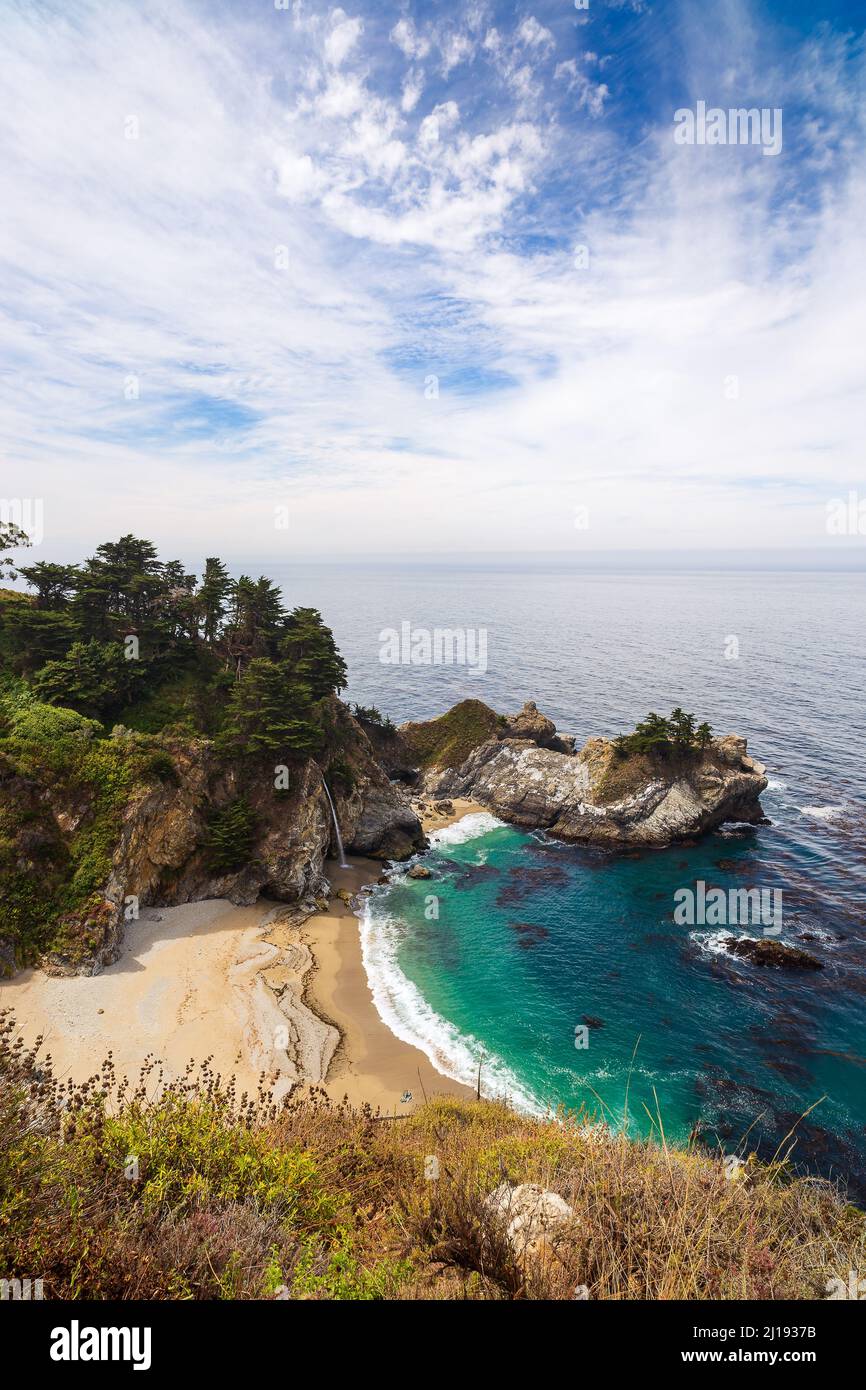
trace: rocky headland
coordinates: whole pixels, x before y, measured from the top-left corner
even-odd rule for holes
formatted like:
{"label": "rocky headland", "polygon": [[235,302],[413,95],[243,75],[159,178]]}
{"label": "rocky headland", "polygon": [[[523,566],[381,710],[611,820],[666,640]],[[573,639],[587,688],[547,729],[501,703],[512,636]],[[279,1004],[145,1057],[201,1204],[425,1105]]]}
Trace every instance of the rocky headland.
{"label": "rocky headland", "polygon": [[557,733],[554,723],[529,702],[512,718],[499,717],[478,701],[465,701],[437,720],[400,726],[394,738],[401,768],[416,763],[416,786],[422,798],[471,797],[511,824],[544,830],[563,840],[615,846],[641,845],[662,847],[699,836],[726,822],[757,824],[765,820],[759,798],[767,783],[764,767],[748,755],[746,739],[733,735],[709,739],[704,746],[661,754],[622,754],[613,741],[594,736],[577,751],[574,738]]}

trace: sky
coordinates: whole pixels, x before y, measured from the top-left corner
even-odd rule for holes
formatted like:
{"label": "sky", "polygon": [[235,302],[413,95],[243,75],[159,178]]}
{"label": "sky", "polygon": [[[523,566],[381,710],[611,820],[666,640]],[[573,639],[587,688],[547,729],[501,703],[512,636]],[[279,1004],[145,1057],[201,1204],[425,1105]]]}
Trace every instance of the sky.
{"label": "sky", "polygon": [[[864,546],[863,534],[828,535],[828,505],[851,494],[865,502],[866,314],[863,5],[722,0],[529,0],[525,3],[276,0],[67,3],[2,1],[3,97],[0,114],[0,498],[39,515],[38,559],[75,559],[129,530],[184,558],[464,555]],[[680,143],[676,111],[710,108],[780,111],[781,146]]]}

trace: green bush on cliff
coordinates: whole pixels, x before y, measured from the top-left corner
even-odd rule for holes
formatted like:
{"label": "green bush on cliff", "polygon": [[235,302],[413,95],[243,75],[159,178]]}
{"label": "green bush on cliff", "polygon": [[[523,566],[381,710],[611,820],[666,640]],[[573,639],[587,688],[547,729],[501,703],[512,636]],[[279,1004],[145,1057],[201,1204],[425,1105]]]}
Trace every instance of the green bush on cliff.
{"label": "green bush on cliff", "polygon": [[[2,783],[0,787],[0,833],[6,845],[0,860],[0,899],[4,937],[11,942],[19,963],[30,963],[40,952],[60,946],[75,955],[76,945],[73,928],[63,921],[82,910],[85,917],[99,912],[102,892],[108,880],[122,814],[136,786],[145,781],[148,749],[105,738],[103,726],[69,709],[38,702],[24,686],[8,686],[0,697],[0,754],[2,758]],[[68,808],[70,829],[61,835],[50,808]],[[89,933],[85,922],[80,930],[82,954],[86,954]]]}
{"label": "green bush on cliff", "polygon": [[255,837],[256,816],[246,799],[242,796],[235,799],[225,807],[213,811],[209,819],[205,837],[205,856],[208,866],[216,872],[232,872],[242,867],[249,857]]}
{"label": "green bush on cliff", "polygon": [[82,735],[86,738],[104,735],[104,727],[97,721],[85,717],[74,710],[41,702],[35,699],[19,696],[17,700],[8,702],[7,709],[9,734],[13,740],[26,743],[49,744],[70,735]]}

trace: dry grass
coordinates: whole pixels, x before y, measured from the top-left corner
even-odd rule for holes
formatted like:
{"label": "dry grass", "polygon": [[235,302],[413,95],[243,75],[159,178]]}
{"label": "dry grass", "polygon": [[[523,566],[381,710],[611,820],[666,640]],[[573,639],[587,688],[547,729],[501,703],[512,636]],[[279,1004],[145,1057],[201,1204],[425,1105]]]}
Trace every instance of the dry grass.
{"label": "dry grass", "polygon": [[[571,1299],[579,1285],[602,1299],[807,1299],[824,1297],[828,1279],[866,1267],[866,1218],[827,1183],[793,1177],[784,1161],[765,1167],[750,1159],[739,1181],[728,1181],[720,1155],[630,1140],[572,1116],[535,1121],[496,1103],[437,1099],[399,1122],[335,1103],[314,1090],[276,1107],[264,1085],[256,1097],[243,1097],[204,1065],[168,1087],[151,1066],[133,1087],[115,1077],[110,1063],[86,1087],[61,1086],[35,1052],[21,1047],[8,1016],[0,1029],[0,1278],[44,1278],[47,1298],[238,1298],[393,1299]],[[538,1184],[564,1197],[574,1214],[528,1258],[516,1255],[486,1198],[502,1182]],[[129,1156],[138,1158],[138,1177],[127,1176]]]}

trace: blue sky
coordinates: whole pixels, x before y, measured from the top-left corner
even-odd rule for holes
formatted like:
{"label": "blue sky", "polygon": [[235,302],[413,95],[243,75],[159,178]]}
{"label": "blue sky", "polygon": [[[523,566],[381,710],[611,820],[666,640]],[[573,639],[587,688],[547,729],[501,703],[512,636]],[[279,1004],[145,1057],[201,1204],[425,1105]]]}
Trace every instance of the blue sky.
{"label": "blue sky", "polygon": [[[285,558],[306,555],[812,546],[826,544],[826,504],[864,480],[864,22],[862,6],[591,0],[584,11],[569,3],[264,3],[6,3],[0,16],[6,91],[0,112],[1,496],[43,498],[46,555],[73,555],[130,528],[172,551]],[[776,157],[750,145],[681,146],[673,140],[675,110],[697,104],[782,110],[783,146]]]}

